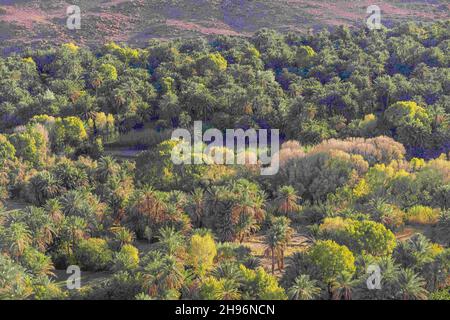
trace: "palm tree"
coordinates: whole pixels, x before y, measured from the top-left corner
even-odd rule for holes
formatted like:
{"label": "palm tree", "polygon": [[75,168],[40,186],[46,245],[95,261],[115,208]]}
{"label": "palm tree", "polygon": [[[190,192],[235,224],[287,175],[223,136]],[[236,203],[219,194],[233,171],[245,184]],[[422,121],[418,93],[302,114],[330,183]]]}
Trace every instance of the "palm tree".
{"label": "palm tree", "polygon": [[396,258],[403,266],[413,268],[416,270],[420,269],[425,264],[433,261],[432,255],[430,255],[431,249],[431,243],[426,237],[421,234],[416,234],[407,241],[403,242],[399,242],[394,253]]}
{"label": "palm tree", "polygon": [[191,198],[192,213],[194,220],[194,225],[199,228],[202,226],[202,218],[204,214],[205,210],[205,208],[204,193],[202,189],[198,188],[196,188],[192,194],[190,200]]}
{"label": "palm tree", "polygon": [[239,300],[241,296],[241,294],[239,290],[239,285],[234,280],[230,279],[224,279],[220,291],[221,300]]}
{"label": "palm tree", "polygon": [[291,186],[284,186],[279,189],[278,194],[275,200],[276,206],[277,211],[281,213],[286,216],[289,214],[296,212],[299,208],[299,206],[297,203],[299,199],[294,188]]}
{"label": "palm tree", "polygon": [[400,271],[397,283],[397,289],[398,295],[404,300],[426,300],[428,296],[428,291],[425,289],[426,283],[424,279],[416,274],[412,269],[407,268]]}
{"label": "palm tree", "polygon": [[68,216],[83,216],[83,215],[82,211],[85,204],[85,200],[84,193],[80,191],[76,190],[71,190],[62,196],[61,201],[61,205],[63,214],[67,217]]}
{"label": "palm tree", "polygon": [[280,266],[279,266],[282,271],[284,268],[284,261],[285,251],[286,247],[292,238],[293,230],[290,226],[290,221],[288,218],[284,217],[279,217],[275,219],[275,223],[278,229],[279,229],[279,233],[282,235],[281,240],[279,251],[280,255],[279,260]]}
{"label": "palm tree", "polygon": [[[75,216],[69,216],[64,220],[63,231],[64,236],[68,244],[67,249],[67,254],[70,255],[70,248],[75,248],[76,246],[76,242],[85,236],[87,225],[86,221],[83,218]],[[71,247],[70,246],[71,243]]]}
{"label": "palm tree", "polygon": [[400,270],[399,264],[396,264],[392,257],[382,257],[378,262],[382,276],[381,281],[381,286],[383,294],[386,298],[388,297],[392,297],[396,294],[395,289],[395,284],[397,283]]}
{"label": "palm tree", "polygon": [[264,218],[265,213],[261,205],[261,198],[255,197],[252,198],[248,192],[245,192],[242,196],[238,197],[231,209],[231,222],[235,225],[238,230],[237,235],[239,242],[242,243],[246,237],[253,231],[255,226],[257,222],[261,222]]}
{"label": "palm tree", "polygon": [[30,179],[30,183],[29,184],[31,192],[35,199],[35,203],[38,205],[42,205],[46,200],[54,197],[58,195],[61,188],[58,183],[57,179],[52,174],[47,171],[41,171]]}
{"label": "palm tree", "polygon": [[98,180],[101,183],[105,183],[109,177],[113,177],[114,176],[119,172],[120,168],[119,164],[117,163],[115,159],[109,156],[107,156],[100,159],[99,159],[96,172]]}
{"label": "palm tree", "polygon": [[48,246],[52,244],[55,234],[56,234],[53,222],[50,217],[43,208],[39,208],[31,206],[23,209],[23,215],[22,219],[26,222],[31,231],[33,235],[33,242],[41,251],[45,251]]}
{"label": "palm tree", "polygon": [[270,251],[271,259],[271,270],[272,274],[274,274],[275,268],[275,252],[277,249],[279,245],[279,240],[280,242],[278,235],[274,229],[272,227],[266,235],[265,240],[267,248],[266,249],[266,256]]}
{"label": "palm tree", "polygon": [[92,194],[89,190],[81,189],[83,190],[72,190],[68,192],[63,196],[61,200],[62,210],[65,216],[76,216],[84,218],[88,224],[89,228],[93,230],[97,228],[98,224],[101,223],[105,215],[106,208],[106,204],[102,203],[99,199],[97,195]]}
{"label": "palm tree", "polygon": [[272,260],[272,273],[274,273],[275,262],[277,262],[279,270],[284,269],[284,255],[285,249],[290,240],[292,236],[293,230],[289,227],[290,222],[288,218],[284,217],[278,217],[274,219],[272,226],[267,233],[266,238],[266,242],[267,246],[266,253],[270,252]]}
{"label": "palm tree", "polygon": [[291,300],[311,300],[318,296],[321,292],[321,288],[317,286],[317,281],[312,279],[311,280],[309,275],[300,275],[295,278],[293,285],[288,289],[288,295]]}
{"label": "palm tree", "polygon": [[169,256],[176,255],[174,256],[179,256],[183,253],[185,240],[181,233],[177,231],[172,227],[163,227],[160,231],[160,235],[158,236],[159,244],[163,249]]}
{"label": "palm tree", "polygon": [[8,300],[12,299],[16,300],[25,299],[30,296],[33,292],[29,275],[26,271],[20,264],[16,263],[6,255],[0,254],[0,300]]}
{"label": "palm tree", "polygon": [[124,227],[113,227],[109,229],[114,233],[115,237],[119,243],[119,246],[122,247],[128,244],[132,244],[135,238],[135,236],[133,232],[128,229]]}
{"label": "palm tree", "polygon": [[348,273],[344,272],[337,277],[332,283],[331,287],[333,299],[336,300],[352,300],[352,293],[354,289],[359,282],[359,279],[353,279],[353,275]]}
{"label": "palm tree", "polygon": [[154,296],[160,295],[169,290],[179,290],[184,284],[186,277],[186,273],[183,266],[176,257],[165,255],[158,251],[153,253],[153,254],[150,262],[144,268],[142,272],[143,274],[144,286],[147,290],[149,295],[153,297]]}
{"label": "palm tree", "polygon": [[46,202],[44,208],[48,214],[55,225],[59,225],[63,218],[63,215],[61,209],[61,205],[57,199],[51,199]]}
{"label": "palm tree", "polygon": [[32,242],[32,236],[30,231],[24,223],[20,222],[13,222],[4,230],[3,241],[4,243],[1,245],[7,247],[8,252],[17,260],[23,255],[24,251]]}
{"label": "palm tree", "polygon": [[152,190],[148,190],[141,196],[140,200],[137,205],[137,209],[140,213],[148,218],[148,224],[154,223],[158,224],[164,222],[166,219],[167,204],[158,193]]}
{"label": "palm tree", "polygon": [[213,270],[211,274],[216,278],[219,278],[217,279],[223,278],[233,280],[236,282],[240,282],[242,276],[239,268],[239,264],[233,261],[224,261]]}

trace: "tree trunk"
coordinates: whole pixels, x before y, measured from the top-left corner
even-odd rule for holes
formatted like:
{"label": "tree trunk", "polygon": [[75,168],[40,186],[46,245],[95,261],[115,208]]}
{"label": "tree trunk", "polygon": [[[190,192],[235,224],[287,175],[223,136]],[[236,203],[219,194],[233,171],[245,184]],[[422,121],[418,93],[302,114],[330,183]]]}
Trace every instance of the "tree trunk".
{"label": "tree trunk", "polygon": [[274,251],[273,247],[271,250],[272,260],[272,274],[274,274],[275,262]]}

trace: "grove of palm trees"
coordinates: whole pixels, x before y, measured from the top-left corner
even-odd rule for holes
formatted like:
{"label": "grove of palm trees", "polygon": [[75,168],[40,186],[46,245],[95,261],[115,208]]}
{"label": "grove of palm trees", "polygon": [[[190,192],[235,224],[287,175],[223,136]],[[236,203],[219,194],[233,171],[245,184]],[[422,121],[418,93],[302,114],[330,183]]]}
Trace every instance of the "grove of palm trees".
{"label": "grove of palm trees", "polygon": [[[224,36],[153,40],[143,49],[108,41],[91,48],[75,43],[20,48],[18,52],[0,57],[0,299],[90,300],[450,300],[450,25],[449,20],[427,24],[405,23],[378,30],[342,27],[309,34],[262,29],[251,36]],[[205,129],[279,129],[279,171],[273,175],[261,175],[262,164],[222,164],[211,161],[200,164],[174,164],[170,154],[182,141],[171,139],[171,132],[177,128],[193,129],[193,122],[201,120]],[[70,281],[71,269],[80,271],[80,285]]]}

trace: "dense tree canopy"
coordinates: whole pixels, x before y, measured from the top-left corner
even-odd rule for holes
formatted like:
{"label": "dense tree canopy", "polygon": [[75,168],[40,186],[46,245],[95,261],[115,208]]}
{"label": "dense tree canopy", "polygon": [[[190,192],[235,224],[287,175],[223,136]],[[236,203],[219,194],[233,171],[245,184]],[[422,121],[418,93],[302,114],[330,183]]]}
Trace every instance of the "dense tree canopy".
{"label": "dense tree canopy", "polygon": [[[450,204],[450,96],[449,21],[425,25],[410,25],[378,30],[353,30],[343,27],[308,35],[282,34],[264,28],[250,37],[219,36],[209,39],[152,40],[144,49],[109,42],[93,50],[70,43],[57,47],[30,49],[0,59],[0,299],[269,299],[448,299]],[[202,153],[209,145],[198,143],[191,159],[203,160],[201,164],[175,163],[170,156],[187,141],[169,139],[173,129],[180,127],[192,131],[194,121],[202,120],[204,129],[281,129],[279,152],[280,170],[274,176],[261,176],[262,163],[225,165]],[[88,282],[81,290],[69,290],[51,278],[55,270],[64,271],[70,264],[99,276],[99,281]],[[376,264],[383,274],[381,290],[367,290],[368,266]],[[234,149],[214,148],[215,154],[236,155]],[[246,159],[267,149],[242,152]]]}

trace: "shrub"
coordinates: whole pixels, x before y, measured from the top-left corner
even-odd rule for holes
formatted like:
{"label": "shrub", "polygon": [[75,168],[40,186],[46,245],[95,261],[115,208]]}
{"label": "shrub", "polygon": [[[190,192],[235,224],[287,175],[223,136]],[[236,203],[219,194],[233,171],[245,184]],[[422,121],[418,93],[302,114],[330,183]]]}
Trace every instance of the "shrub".
{"label": "shrub", "polygon": [[355,263],[355,259],[353,253],[345,246],[337,243],[331,240],[327,240],[323,241],[317,241],[315,245],[309,250],[308,255],[311,262],[318,270],[317,270],[321,278],[326,282],[328,282],[335,278],[339,275],[345,273],[353,274],[356,270]]}
{"label": "shrub", "polygon": [[27,247],[24,252],[23,256],[21,258],[21,262],[23,266],[33,274],[38,276],[41,275],[51,275],[54,268],[52,262],[51,258],[40,252],[32,247]]}
{"label": "shrub", "polygon": [[195,272],[199,275],[203,275],[209,270],[213,267],[214,259],[217,253],[216,246],[214,240],[210,234],[202,236],[198,234],[194,234],[191,239],[190,243],[189,252],[189,259],[192,266]]}
{"label": "shrub", "polygon": [[448,287],[441,290],[436,291],[430,294],[429,299],[430,300],[443,300],[450,301],[450,287],[449,289]]}
{"label": "shrub", "polygon": [[79,244],[75,250],[75,256],[78,263],[82,269],[92,271],[96,271],[105,270],[109,268],[113,258],[113,253],[109,248],[107,243],[104,239],[96,238],[91,238],[89,239],[80,241]]}
{"label": "shrub", "polygon": [[408,223],[426,225],[431,224],[435,224],[438,222],[440,214],[440,210],[438,209],[434,209],[429,207],[418,205],[417,206],[411,207],[407,212],[407,219]]}
{"label": "shrub", "polygon": [[388,137],[383,136],[368,139],[360,138],[351,138],[344,140],[331,139],[324,141],[315,147],[312,151],[315,152],[320,152],[334,150],[340,150],[347,153],[360,155],[370,164],[380,163],[389,164],[391,161],[403,159],[406,151],[403,145]]}
{"label": "shrub", "polygon": [[255,270],[251,270],[241,265],[240,267],[243,277],[242,284],[243,298],[246,299],[273,300],[286,300],[287,296],[283,288],[279,286],[275,276],[269,274],[261,267],[259,267]]}
{"label": "shrub", "polygon": [[132,270],[138,267],[139,263],[139,250],[135,247],[129,244],[125,244],[121,249],[115,256],[114,265],[114,270]]}
{"label": "shrub", "polygon": [[14,147],[8,140],[5,136],[0,134],[0,164],[3,164],[4,161],[9,160],[13,160],[15,157],[16,150]]}

